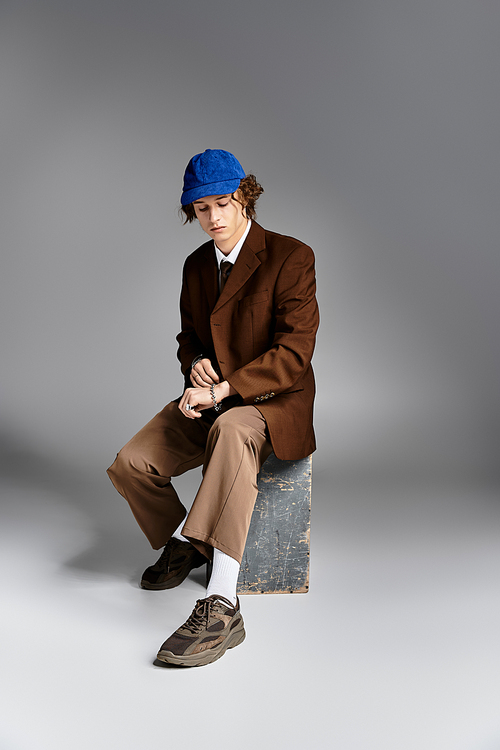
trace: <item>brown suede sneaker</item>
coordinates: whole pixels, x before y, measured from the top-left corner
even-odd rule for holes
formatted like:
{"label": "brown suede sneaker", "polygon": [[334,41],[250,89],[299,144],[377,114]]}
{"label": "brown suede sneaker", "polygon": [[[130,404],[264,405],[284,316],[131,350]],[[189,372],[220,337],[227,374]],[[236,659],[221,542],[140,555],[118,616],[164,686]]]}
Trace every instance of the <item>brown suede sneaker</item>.
{"label": "brown suede sneaker", "polygon": [[145,570],[142,576],[141,587],[146,589],[159,590],[174,588],[183,582],[188,575],[190,571],[206,563],[208,559],[203,555],[188,541],[184,542],[171,537],[157,562]]}
{"label": "brown suede sneaker", "polygon": [[167,663],[185,666],[199,666],[208,664],[217,660],[229,649],[241,644],[246,634],[238,600],[235,608],[230,601],[221,596],[214,595],[197,601],[194,609],[188,620],[165,641],[157,655],[158,659]]}

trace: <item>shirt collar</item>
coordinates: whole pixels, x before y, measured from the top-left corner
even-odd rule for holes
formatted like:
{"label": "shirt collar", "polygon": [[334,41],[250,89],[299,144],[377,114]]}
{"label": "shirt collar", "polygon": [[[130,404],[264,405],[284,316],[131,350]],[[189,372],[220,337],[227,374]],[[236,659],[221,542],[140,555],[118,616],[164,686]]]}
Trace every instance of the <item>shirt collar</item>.
{"label": "shirt collar", "polygon": [[232,250],[228,255],[224,255],[214,243],[215,249],[216,254],[217,264],[219,268],[222,261],[228,261],[234,264],[250,230],[251,224],[251,220],[248,220],[247,226],[245,231],[241,238]]}

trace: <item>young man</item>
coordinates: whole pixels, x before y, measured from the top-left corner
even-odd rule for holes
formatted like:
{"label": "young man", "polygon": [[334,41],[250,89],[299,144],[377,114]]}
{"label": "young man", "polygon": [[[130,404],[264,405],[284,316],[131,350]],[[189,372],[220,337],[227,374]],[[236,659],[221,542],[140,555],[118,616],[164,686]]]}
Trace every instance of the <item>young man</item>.
{"label": "young man", "polygon": [[[263,191],[253,175],[246,176],[236,157],[224,150],[208,150],[193,157],[186,168],[181,203],[187,222],[197,219],[210,240],[193,252],[185,261],[180,304],[182,329],[178,336],[178,355],[185,378],[185,392],[156,415],[120,452],[108,472],[117,490],[127,499],[137,520],[155,550],[165,546],[159,560],[145,571],[140,585],[153,590],[174,588],[193,570],[211,558],[213,567],[205,597],[197,601],[190,618],[159,648],[158,659],[187,667],[210,663],[244,640],[245,632],[236,591],[238,574],[257,491],[256,478],[261,466],[272,450],[279,459],[302,459],[316,449],[312,422],[315,385],[311,362],[319,319],[315,293],[314,255],[311,249],[296,239],[266,231],[255,222],[255,202]],[[171,484],[171,478],[203,463],[203,480],[188,515]]]}

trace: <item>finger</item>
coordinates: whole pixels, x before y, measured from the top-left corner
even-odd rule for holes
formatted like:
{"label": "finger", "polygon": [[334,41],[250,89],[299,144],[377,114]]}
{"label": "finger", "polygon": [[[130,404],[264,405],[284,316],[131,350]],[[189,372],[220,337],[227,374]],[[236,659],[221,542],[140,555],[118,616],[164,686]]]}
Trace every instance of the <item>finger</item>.
{"label": "finger", "polygon": [[192,409],[192,405],[190,403],[190,397],[192,396],[193,390],[188,388],[185,391],[179,403],[178,407],[181,412],[188,418],[192,418],[191,413]]}
{"label": "finger", "polygon": [[187,410],[186,407],[187,404],[182,405],[180,402],[178,406],[179,409],[186,418],[190,418],[191,412],[191,410]]}
{"label": "finger", "polygon": [[195,383],[195,387],[201,387],[204,382],[203,378],[206,377],[205,372],[200,362],[192,368],[190,375],[191,381]]}
{"label": "finger", "polygon": [[216,372],[211,363],[210,359],[206,358],[197,363],[194,369],[202,376],[203,382],[209,385],[215,384],[219,382],[219,378]]}
{"label": "finger", "polygon": [[196,366],[194,375],[196,384],[200,387],[201,386],[202,388],[213,384],[213,381],[207,371],[200,362]]}
{"label": "finger", "polygon": [[209,375],[201,367],[198,371],[198,365],[191,374],[191,379],[196,387],[205,387],[210,386],[213,382]]}
{"label": "finger", "polygon": [[205,360],[204,363],[200,363],[201,366],[199,371],[201,374],[204,383],[210,385],[219,383],[219,378],[216,372],[209,361],[210,360]]}
{"label": "finger", "polygon": [[[199,418],[201,415],[200,411],[199,411],[201,407],[197,404],[196,405],[186,404],[185,411],[184,412],[186,417],[193,419]],[[186,407],[190,407],[189,409],[187,408]]]}
{"label": "finger", "polygon": [[211,383],[215,384],[219,382],[219,377],[214,369],[210,360],[206,360],[207,364],[205,368],[207,374],[211,381],[210,385]]}

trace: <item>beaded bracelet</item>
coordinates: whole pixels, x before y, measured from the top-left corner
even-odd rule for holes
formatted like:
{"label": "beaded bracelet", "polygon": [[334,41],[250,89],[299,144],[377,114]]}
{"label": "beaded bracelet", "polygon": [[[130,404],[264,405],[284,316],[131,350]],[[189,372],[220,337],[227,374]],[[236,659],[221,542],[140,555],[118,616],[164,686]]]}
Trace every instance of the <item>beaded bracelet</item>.
{"label": "beaded bracelet", "polygon": [[222,407],[221,402],[217,403],[214,389],[215,387],[213,383],[210,387],[211,396],[213,401],[213,407],[217,413],[218,412],[221,411]]}

